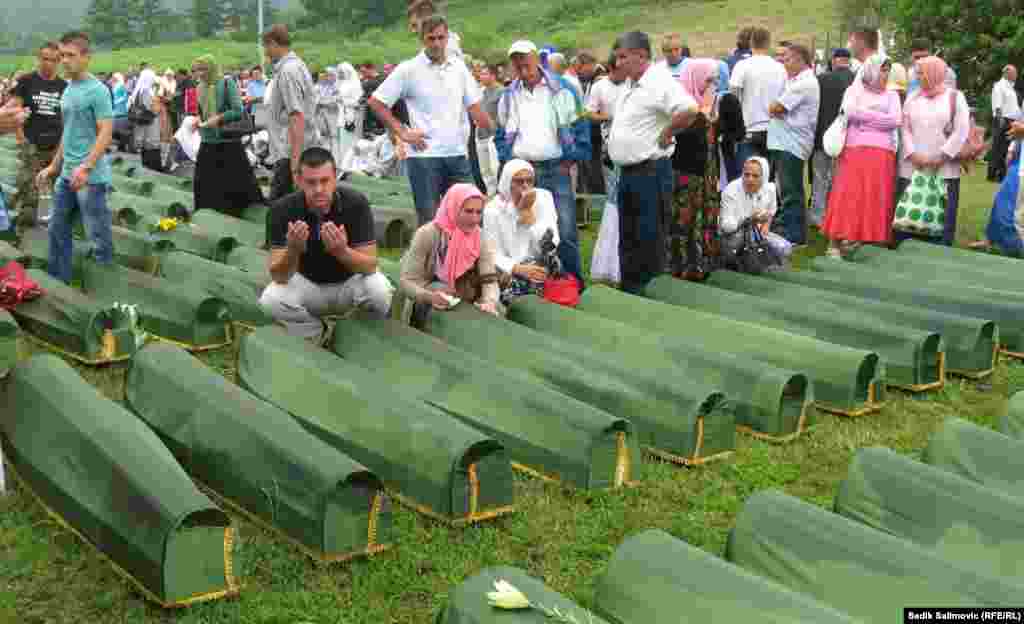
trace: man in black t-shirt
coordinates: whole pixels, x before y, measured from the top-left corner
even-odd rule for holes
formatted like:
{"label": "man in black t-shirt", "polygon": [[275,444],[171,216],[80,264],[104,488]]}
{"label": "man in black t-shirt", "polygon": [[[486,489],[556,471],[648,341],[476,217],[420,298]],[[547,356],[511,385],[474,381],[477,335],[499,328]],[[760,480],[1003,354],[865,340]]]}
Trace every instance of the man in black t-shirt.
{"label": "man in black t-shirt", "polygon": [[300,158],[298,184],[301,190],[283,197],[274,204],[268,217],[267,234],[271,249],[269,271],[273,281],[261,295],[260,304],[271,317],[285,326],[289,332],[320,344],[326,334],[322,316],[342,313],[354,307],[363,307],[379,318],[386,318],[390,310],[393,288],[387,278],[377,270],[377,252],[373,216],[367,198],[356,190],[336,183],[336,168],[331,152],[315,146],[304,151]]}
{"label": "man in black t-shirt", "polygon": [[38,70],[20,79],[13,92],[15,104],[29,109],[30,114],[24,126],[16,135],[20,165],[17,181],[17,189],[11,205],[21,209],[20,223],[24,228],[35,224],[39,193],[34,181],[39,172],[51,163],[62,137],[63,127],[60,102],[67,83],[57,76],[57,67],[60,60],[59,46],[54,42],[48,42],[38,50]]}

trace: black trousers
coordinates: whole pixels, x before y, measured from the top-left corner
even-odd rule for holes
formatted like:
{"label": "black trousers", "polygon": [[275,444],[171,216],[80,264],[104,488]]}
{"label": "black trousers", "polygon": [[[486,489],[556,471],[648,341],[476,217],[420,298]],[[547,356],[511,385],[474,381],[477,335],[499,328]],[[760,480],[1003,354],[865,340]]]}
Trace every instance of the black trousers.
{"label": "black trousers", "polygon": [[289,158],[284,158],[275,163],[270,189],[269,201],[273,202],[287,195],[292,193],[296,190],[291,170]]}
{"label": "black trousers", "polygon": [[1000,181],[1005,177],[1007,169],[1007,153],[1010,141],[1005,136],[1011,122],[1004,118],[1003,119],[993,120],[993,136],[988,168],[988,174],[987,176],[990,181]]}
{"label": "black trousers", "polygon": [[622,167],[618,188],[620,239],[619,243],[621,283],[622,290],[634,294],[642,294],[649,281],[665,271],[666,227],[664,216],[669,213],[673,196],[673,178],[670,158],[664,158]]}

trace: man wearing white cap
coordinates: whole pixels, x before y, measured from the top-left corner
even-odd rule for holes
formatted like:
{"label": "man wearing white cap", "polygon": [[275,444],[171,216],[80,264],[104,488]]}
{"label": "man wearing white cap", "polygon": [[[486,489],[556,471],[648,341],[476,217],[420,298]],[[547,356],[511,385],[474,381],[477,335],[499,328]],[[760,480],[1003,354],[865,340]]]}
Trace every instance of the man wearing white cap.
{"label": "man wearing white cap", "polygon": [[514,43],[507,53],[518,78],[503,92],[498,104],[498,116],[495,142],[499,160],[503,164],[513,159],[525,160],[534,167],[536,187],[550,191],[554,198],[558,221],[560,242],[559,255],[566,271],[580,277],[581,271],[575,201],[570,174],[573,163],[591,159],[590,124],[584,113],[582,96],[565,78],[541,67],[537,47],[530,41],[521,40]]}
{"label": "man wearing white cap", "polygon": [[[468,110],[478,128],[492,129],[492,120],[481,108],[481,91],[463,61],[447,54],[448,26],[446,19],[435,15],[422,21],[420,33],[424,48],[419,55],[400,64],[368,100],[368,105],[378,119],[406,144],[408,174],[420,225],[433,220],[440,199],[453,183],[471,183],[471,172],[467,152],[469,126],[462,122]],[[390,110],[399,100],[404,100],[408,109],[411,127],[404,126]]]}

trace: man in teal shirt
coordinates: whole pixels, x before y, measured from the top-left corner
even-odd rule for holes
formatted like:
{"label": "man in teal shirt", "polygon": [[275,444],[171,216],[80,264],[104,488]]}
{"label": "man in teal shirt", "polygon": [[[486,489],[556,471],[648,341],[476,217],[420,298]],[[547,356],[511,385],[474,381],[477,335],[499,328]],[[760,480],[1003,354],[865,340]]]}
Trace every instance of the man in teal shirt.
{"label": "man in teal shirt", "polygon": [[53,194],[53,206],[48,229],[49,237],[48,273],[69,284],[72,276],[72,216],[76,210],[80,213],[87,234],[92,241],[94,259],[100,263],[112,263],[113,254],[111,213],[106,200],[111,181],[111,167],[106,152],[112,137],[112,108],[110,95],[106,87],[87,70],[90,60],[90,41],[87,33],[69,32],[60,39],[61,57],[69,83],[60,101],[64,123],[62,138],[52,163],[38,175],[37,184],[42,187],[60,172]]}

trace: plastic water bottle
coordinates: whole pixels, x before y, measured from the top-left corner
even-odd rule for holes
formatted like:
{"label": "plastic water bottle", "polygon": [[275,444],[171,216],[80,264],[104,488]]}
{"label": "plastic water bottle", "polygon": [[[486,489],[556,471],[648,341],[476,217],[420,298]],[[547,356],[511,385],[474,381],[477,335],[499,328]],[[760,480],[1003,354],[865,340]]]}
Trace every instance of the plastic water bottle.
{"label": "plastic water bottle", "polygon": [[37,204],[35,211],[34,219],[36,223],[47,224],[49,221],[52,209],[53,193],[52,185],[48,183],[38,187]]}

